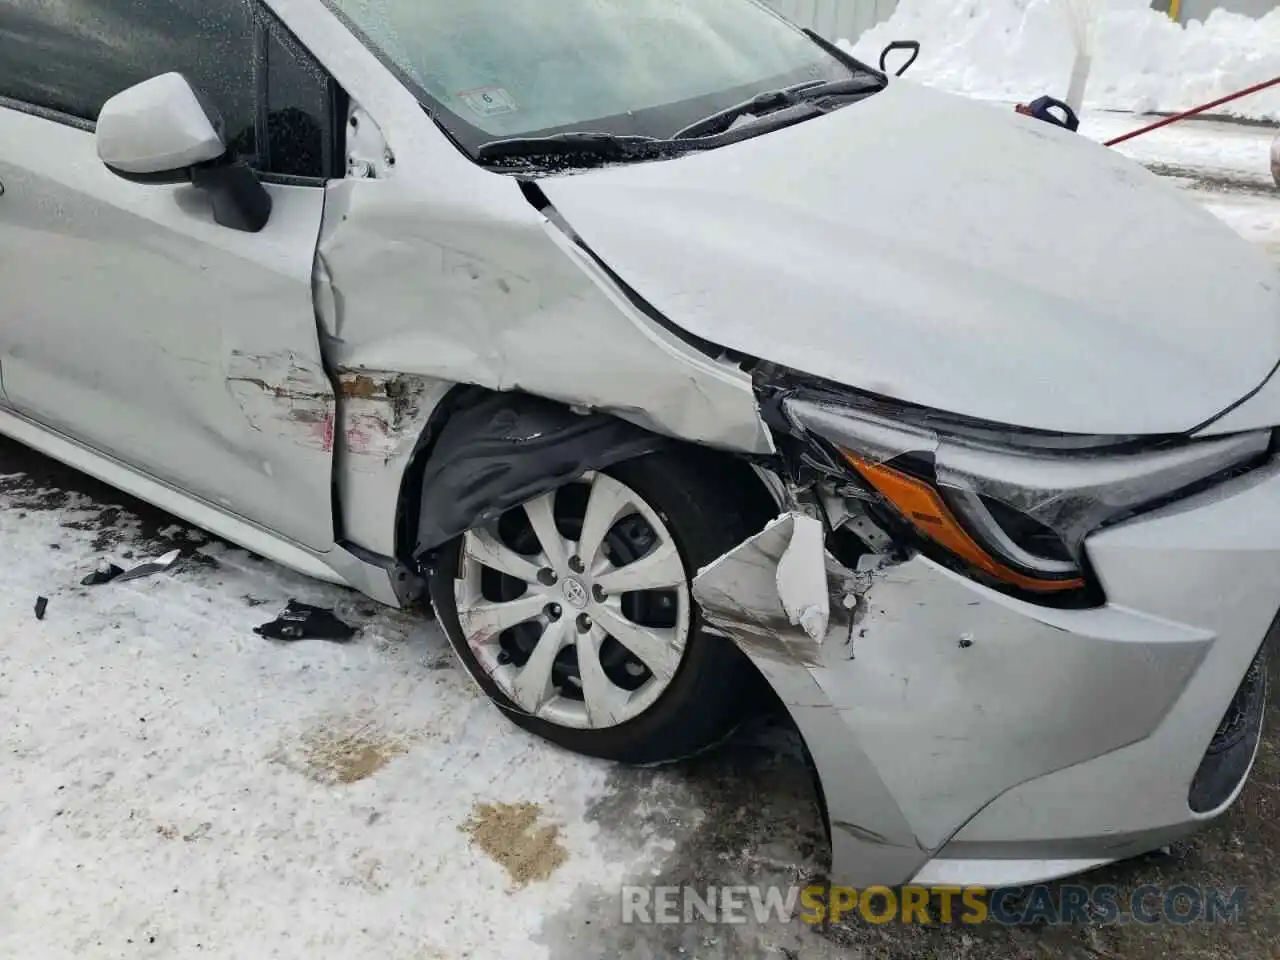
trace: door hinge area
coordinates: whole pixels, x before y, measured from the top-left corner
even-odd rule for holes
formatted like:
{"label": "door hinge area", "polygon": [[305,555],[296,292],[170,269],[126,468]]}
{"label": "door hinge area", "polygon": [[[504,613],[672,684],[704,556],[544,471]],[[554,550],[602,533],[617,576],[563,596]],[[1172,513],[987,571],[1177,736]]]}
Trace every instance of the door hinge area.
{"label": "door hinge area", "polygon": [[348,110],[347,127],[347,177],[358,179],[385,179],[394,172],[395,157],[376,122],[360,105],[352,101]]}

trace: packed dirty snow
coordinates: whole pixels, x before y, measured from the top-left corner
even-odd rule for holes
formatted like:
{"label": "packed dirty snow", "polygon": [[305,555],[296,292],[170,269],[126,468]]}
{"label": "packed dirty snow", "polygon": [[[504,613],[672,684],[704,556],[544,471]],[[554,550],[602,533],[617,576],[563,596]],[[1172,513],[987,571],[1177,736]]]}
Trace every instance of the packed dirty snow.
{"label": "packed dirty snow", "polygon": [[[189,529],[0,438],[0,958],[16,960],[305,957],[309,960],[477,960],[697,956],[707,959],[762,955],[761,936],[799,956],[833,959],[839,951],[804,927],[618,926],[623,883],[675,883],[687,876],[726,882],[794,883],[819,869],[823,826],[797,739],[769,725],[690,767],[636,771],[566,753],[513,727],[460,671],[438,627],[422,614],[381,608],[349,591],[310,580]],[[272,642],[253,631],[279,615],[291,599],[328,608],[360,632],[350,642]],[[183,555],[172,567],[145,578],[83,584],[104,559],[127,568],[177,548]],[[34,612],[37,596],[47,599],[42,620]]]}
{"label": "packed dirty snow", "polygon": [[[1086,109],[1114,109],[1137,112],[1180,111],[1280,75],[1280,6],[1259,20],[1217,9],[1203,22],[1193,21],[1184,28],[1150,6],[1148,0],[1093,0],[1099,12],[1093,35],[1093,57],[1084,104]],[[861,59],[875,64],[883,47],[893,40],[918,40],[923,48],[909,75],[914,80],[983,99],[1025,101],[1044,94],[1065,98],[1075,55],[1073,13],[1092,4],[1077,0],[901,0],[892,18],[864,33],[851,48]],[[1218,112],[1241,117],[1280,121],[1280,86],[1223,106]]]}
{"label": "packed dirty snow", "polygon": [[[1213,122],[1196,119],[1175,123],[1149,132],[1118,145],[1115,149],[1143,164],[1196,169],[1235,179],[1266,185],[1271,182],[1269,156],[1275,132],[1265,127],[1227,122]],[[1147,125],[1157,118],[1117,113],[1091,112],[1082,119],[1080,134],[1097,141],[1104,142]]]}

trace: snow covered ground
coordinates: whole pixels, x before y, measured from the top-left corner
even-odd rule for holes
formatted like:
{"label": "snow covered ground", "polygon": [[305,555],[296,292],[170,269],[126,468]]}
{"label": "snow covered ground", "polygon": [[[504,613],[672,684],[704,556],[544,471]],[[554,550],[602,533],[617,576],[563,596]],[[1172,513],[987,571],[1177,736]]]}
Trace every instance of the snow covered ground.
{"label": "snow covered ground", "polygon": [[[820,874],[825,847],[816,801],[794,736],[781,721],[764,719],[715,756],[667,770],[627,770],[565,754],[508,725],[456,668],[438,629],[420,616],[381,609],[347,591],[309,581],[219,542],[6,441],[0,441],[0,958],[212,957],[401,958],[509,958],[966,957],[1177,955],[1185,947],[1207,957],[1266,956],[1278,932],[1270,921],[1213,931],[1212,941],[1189,940],[1185,929],[1023,931],[850,927],[822,934],[799,925],[642,927],[621,925],[619,891],[625,883],[798,883]],[[1229,816],[1174,853],[1104,872],[1094,882],[1133,885],[1150,881],[1249,883],[1274,905],[1277,752],[1274,735],[1263,746],[1257,783]],[[1280,255],[1280,200],[1188,177],[1180,183],[1241,233]],[[362,632],[351,644],[273,644],[252,633],[291,598],[332,607]],[[172,571],[149,579],[87,588],[79,583],[101,557],[155,556],[176,545],[186,556]],[[1254,148],[1195,142],[1204,133],[1178,132],[1177,163]],[[32,612],[38,595],[50,601],[43,621]]]}
{"label": "snow covered ground", "polygon": [[[507,958],[614,956],[623,935],[659,956],[706,947],[700,929],[617,929],[620,884],[702,874],[727,883],[735,873],[789,882],[818,872],[823,840],[815,800],[794,736],[765,724],[720,756],[677,771],[627,771],[559,751],[507,724],[456,667],[438,628],[420,616],[381,609],[349,592],[307,580],[205,536],[0,440],[0,958],[112,957]],[[348,646],[312,641],[278,646],[253,634],[291,598],[331,607],[363,632]],[[86,588],[79,583],[102,556],[141,559],[177,546],[188,554],[172,571],[149,579]],[[770,935],[799,950],[804,930]],[[38,595],[49,600],[42,622],[32,611]],[[751,942],[751,930],[718,939]]]}
{"label": "snow covered ground", "polygon": [[1258,244],[1280,264],[1280,220],[1277,216],[1277,201],[1265,199],[1255,196],[1240,195],[1226,191],[1216,197],[1203,199],[1206,208],[1248,239]]}
{"label": "snow covered ground", "polygon": [[[1274,188],[1274,181],[1270,173],[1270,146],[1280,130],[1250,125],[1194,119],[1176,122],[1120,144],[1115,149],[1142,163],[1197,170]],[[1100,142],[1104,142],[1140,128],[1161,118],[1148,115],[1095,111],[1085,111],[1080,130],[1082,134]]]}
{"label": "snow covered ground", "polygon": [[[1280,263],[1280,194],[1270,173],[1270,150],[1276,131],[1261,127],[1209,121],[1185,121],[1158,129],[1113,148],[1165,175],[1170,182],[1189,191],[1195,199],[1247,239],[1259,245]],[[1082,120],[1081,133],[1101,142],[1139,128],[1157,118],[1092,111]]]}
{"label": "snow covered ground", "polygon": [[[1142,112],[1183,110],[1280,75],[1280,7],[1257,19],[1216,9],[1205,21],[1180,26],[1142,0],[900,0],[892,17],[860,36],[852,49],[863,59],[874,64],[885,45],[894,40],[918,40],[923,49],[909,76],[916,80],[983,99],[1025,101],[1046,93],[1065,99],[1076,48],[1072,28],[1074,14],[1097,15],[1091,35],[1085,34],[1086,47],[1093,55],[1084,107]],[[1280,87],[1223,106],[1222,113],[1259,119],[1280,120]]]}

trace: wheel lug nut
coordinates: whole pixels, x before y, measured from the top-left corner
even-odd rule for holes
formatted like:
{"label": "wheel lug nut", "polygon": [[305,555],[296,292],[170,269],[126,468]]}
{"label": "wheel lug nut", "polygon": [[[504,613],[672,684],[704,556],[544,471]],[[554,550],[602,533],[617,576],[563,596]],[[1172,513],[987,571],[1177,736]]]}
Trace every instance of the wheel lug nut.
{"label": "wheel lug nut", "polygon": [[580,557],[575,555],[569,558],[568,565],[573,572],[580,574],[584,571],[584,564]]}
{"label": "wheel lug nut", "polygon": [[557,581],[557,576],[551,568],[547,567],[538,571],[537,578],[540,583],[546,586],[554,585]]}
{"label": "wheel lug nut", "polygon": [[606,599],[607,595],[604,589],[599,585],[597,584],[592,586],[592,593],[596,602],[602,602]]}
{"label": "wheel lug nut", "polygon": [[586,614],[580,614],[577,619],[577,627],[579,631],[584,633],[589,632],[592,628],[592,619]]}
{"label": "wheel lug nut", "polygon": [[559,620],[562,614],[562,607],[558,604],[549,604],[546,610],[548,616],[553,620]]}

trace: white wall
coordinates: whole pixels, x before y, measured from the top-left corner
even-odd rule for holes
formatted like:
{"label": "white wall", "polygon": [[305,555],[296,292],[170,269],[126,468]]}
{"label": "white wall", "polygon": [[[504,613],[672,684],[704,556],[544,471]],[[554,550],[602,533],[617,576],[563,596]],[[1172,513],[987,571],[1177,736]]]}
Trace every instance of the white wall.
{"label": "white wall", "polygon": [[898,0],[765,0],[784,15],[803,26],[811,28],[828,39],[835,40],[842,39],[855,40],[865,30],[889,17],[896,6]]}
{"label": "white wall", "polygon": [[[1255,17],[1261,17],[1277,6],[1277,0],[1183,0],[1179,18],[1181,22],[1185,23],[1191,20],[1203,20],[1214,9],[1219,7],[1234,12]],[[1169,9],[1166,1],[1160,9]]]}

